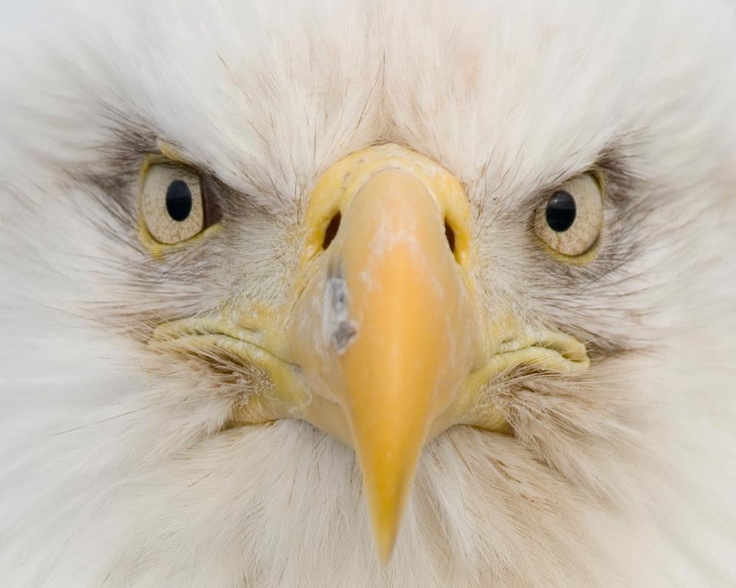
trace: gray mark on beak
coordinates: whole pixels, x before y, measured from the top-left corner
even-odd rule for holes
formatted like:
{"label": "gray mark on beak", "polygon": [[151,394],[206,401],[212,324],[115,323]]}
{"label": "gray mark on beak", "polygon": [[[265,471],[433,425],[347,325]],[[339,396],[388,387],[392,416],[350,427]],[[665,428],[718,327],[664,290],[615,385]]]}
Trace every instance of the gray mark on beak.
{"label": "gray mark on beak", "polygon": [[357,335],[357,329],[355,324],[350,318],[348,312],[349,294],[346,282],[341,268],[339,264],[329,269],[325,289],[325,305],[323,312],[325,333],[329,336],[330,342],[336,348],[338,355],[342,355]]}

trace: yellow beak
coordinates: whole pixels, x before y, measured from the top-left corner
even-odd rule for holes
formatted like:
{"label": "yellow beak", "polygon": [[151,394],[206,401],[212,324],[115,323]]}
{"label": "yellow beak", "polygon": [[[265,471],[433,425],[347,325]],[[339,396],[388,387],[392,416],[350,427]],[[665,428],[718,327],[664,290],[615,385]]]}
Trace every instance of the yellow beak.
{"label": "yellow beak", "polygon": [[[340,215],[339,231],[321,256],[313,250],[311,255],[323,258],[298,300],[291,321],[292,355],[304,369],[311,388],[333,406],[325,411],[325,403],[315,403],[307,412],[307,419],[351,443],[357,451],[379,552],[385,562],[390,556],[422,446],[430,436],[451,425],[453,404],[481,351],[481,332],[468,278],[459,260],[467,258],[469,208],[458,182],[440,167],[418,155],[393,145],[358,153],[328,173],[313,195],[312,211],[313,227],[321,227],[325,218]],[[313,241],[327,246],[318,229]]]}

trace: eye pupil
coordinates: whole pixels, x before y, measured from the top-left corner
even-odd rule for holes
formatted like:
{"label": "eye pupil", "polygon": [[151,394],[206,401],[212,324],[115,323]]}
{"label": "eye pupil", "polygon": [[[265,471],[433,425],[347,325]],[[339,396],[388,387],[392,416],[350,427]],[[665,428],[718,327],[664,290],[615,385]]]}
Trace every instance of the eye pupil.
{"label": "eye pupil", "polygon": [[569,229],[574,223],[576,216],[576,205],[575,200],[569,192],[565,191],[556,191],[550,198],[547,204],[546,211],[546,221],[549,227],[556,232],[563,232]]}
{"label": "eye pupil", "polygon": [[191,212],[193,203],[190,189],[186,182],[182,180],[174,180],[169,184],[166,195],[166,208],[169,215],[174,221],[182,222],[188,218]]}

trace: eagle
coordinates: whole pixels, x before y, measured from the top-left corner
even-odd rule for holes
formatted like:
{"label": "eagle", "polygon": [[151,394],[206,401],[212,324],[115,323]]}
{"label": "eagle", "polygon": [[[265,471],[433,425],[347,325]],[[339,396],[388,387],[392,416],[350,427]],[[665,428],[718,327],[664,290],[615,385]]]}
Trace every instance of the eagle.
{"label": "eagle", "polygon": [[156,0],[37,2],[3,24],[0,99],[0,576],[7,587],[364,587],[735,586],[736,576],[736,6],[728,0],[454,0]]}

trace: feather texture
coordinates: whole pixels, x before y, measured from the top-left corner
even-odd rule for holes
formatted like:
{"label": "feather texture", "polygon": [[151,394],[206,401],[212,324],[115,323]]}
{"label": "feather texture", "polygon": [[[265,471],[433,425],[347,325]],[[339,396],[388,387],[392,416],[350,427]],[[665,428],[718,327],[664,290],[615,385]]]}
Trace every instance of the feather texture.
{"label": "feather texture", "polygon": [[[0,574],[6,586],[734,586],[736,538],[736,176],[736,18],[733,4],[716,0],[634,1],[340,1],[78,1],[47,5],[21,35],[6,39],[0,75]],[[515,433],[511,437],[463,427],[451,428],[425,448],[393,560],[383,569],[376,555],[353,451],[305,423],[289,420],[251,428],[227,428],[233,398],[263,385],[262,376],[239,365],[178,360],[153,353],[144,343],[157,322],[201,312],[233,299],[279,301],[298,256],[292,235],[314,181],[333,161],[366,145],[392,140],[441,162],[464,183],[472,200],[482,293],[489,309],[511,303],[531,321],[559,326],[587,343],[594,360],[591,370],[573,378],[520,372],[491,385]],[[172,144],[216,182],[223,207],[223,231],[217,240],[156,261],[137,240],[137,170],[160,139]],[[596,164],[610,179],[604,240],[598,261],[582,269],[561,265],[538,248],[529,227],[541,193]]]}

